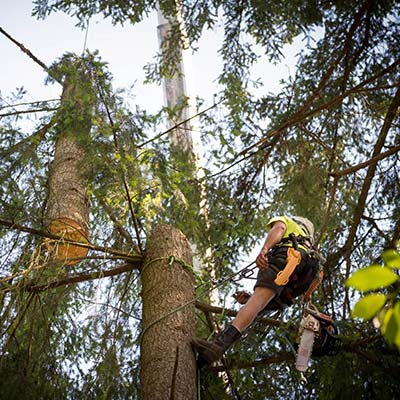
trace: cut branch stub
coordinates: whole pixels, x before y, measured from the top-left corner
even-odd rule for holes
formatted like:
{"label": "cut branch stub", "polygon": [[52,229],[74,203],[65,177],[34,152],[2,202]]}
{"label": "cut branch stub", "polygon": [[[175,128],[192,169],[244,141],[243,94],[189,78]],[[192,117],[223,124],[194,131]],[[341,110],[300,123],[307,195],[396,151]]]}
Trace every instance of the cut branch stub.
{"label": "cut branch stub", "polygon": [[[50,233],[61,236],[66,239],[84,243],[90,243],[88,238],[89,234],[87,227],[82,227],[74,220],[67,218],[59,218],[51,222],[49,228]],[[53,256],[57,261],[61,261],[66,265],[75,265],[82,259],[86,257],[89,249],[87,248],[76,246],[60,241],[52,241],[48,240],[47,244],[51,251]]]}

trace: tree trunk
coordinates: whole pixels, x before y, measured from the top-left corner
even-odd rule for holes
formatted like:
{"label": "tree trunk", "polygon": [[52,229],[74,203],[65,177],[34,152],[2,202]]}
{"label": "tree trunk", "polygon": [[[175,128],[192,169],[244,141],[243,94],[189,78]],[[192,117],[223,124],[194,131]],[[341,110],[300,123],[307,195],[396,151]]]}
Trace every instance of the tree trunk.
{"label": "tree trunk", "polygon": [[[54,159],[50,169],[48,187],[48,200],[45,223],[51,233],[76,241],[89,242],[89,206],[87,192],[89,169],[86,147],[90,142],[91,118],[94,96],[90,81],[80,69],[72,66],[71,71],[65,78],[61,104],[57,124],[57,136]],[[88,249],[76,246],[51,242],[51,255],[54,260],[63,262],[67,265],[74,265],[87,255]]]}
{"label": "tree trunk", "polygon": [[[194,354],[191,348],[190,341],[195,333],[195,317],[194,304],[195,290],[193,273],[183,263],[191,265],[192,261],[192,255],[189,243],[185,237],[179,230],[167,225],[156,227],[150,235],[142,277],[143,316],[142,321],[143,326],[141,348],[141,381],[142,399],[147,400],[187,400],[196,399],[196,364]],[[170,256],[174,256],[178,261],[170,262]],[[176,309],[189,302],[191,303],[180,309]]]}
{"label": "tree trunk", "polygon": [[[212,280],[216,279],[215,265],[212,261],[212,248],[208,233],[210,229],[208,196],[206,186],[203,181],[205,174],[201,157],[201,150],[200,130],[198,126],[198,118],[186,122],[170,132],[171,152],[179,169],[186,171],[192,171],[192,175],[197,181],[194,197],[190,195],[195,186],[191,186],[188,194],[182,186],[181,190],[190,203],[190,207],[197,207],[199,216],[204,222],[204,236],[208,242],[206,248],[194,238],[190,238],[194,259],[193,264],[196,272],[207,270]],[[196,114],[193,97],[191,59],[188,36],[186,32],[181,2],[175,1],[176,10],[175,21],[179,26],[181,45],[176,51],[179,58],[177,66],[177,72],[172,76],[163,78],[164,98],[165,105],[172,110],[182,106],[179,116],[169,122],[170,127],[188,119]],[[164,16],[160,8],[158,14],[158,34],[161,53],[165,55],[169,47],[168,38],[171,33],[171,24]],[[218,304],[218,289],[210,291],[210,299],[212,303]]]}

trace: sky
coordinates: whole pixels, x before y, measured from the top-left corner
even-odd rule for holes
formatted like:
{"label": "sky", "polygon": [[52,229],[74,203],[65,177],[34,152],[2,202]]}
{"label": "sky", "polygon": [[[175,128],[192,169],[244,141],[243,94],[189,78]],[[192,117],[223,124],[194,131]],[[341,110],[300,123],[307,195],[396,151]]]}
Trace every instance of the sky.
{"label": "sky", "polygon": [[[157,26],[158,22],[156,13],[151,14],[147,19],[134,26],[130,24],[114,26],[100,15],[90,18],[88,31],[76,27],[77,19],[60,12],[53,13],[44,20],[39,20],[32,16],[33,2],[28,0],[0,0],[1,11],[0,18],[0,26],[48,66],[52,64],[66,52],[81,54],[85,46],[91,51],[98,50],[102,60],[107,62],[114,78],[113,88],[127,88],[134,85],[131,92],[135,97],[135,102],[151,112],[158,111],[163,104],[162,87],[155,84],[144,84],[145,73],[143,68],[148,62],[153,62],[158,50]],[[0,33],[0,53],[3,61],[0,65],[0,91],[3,99],[18,87],[22,86],[29,92],[28,99],[35,101],[57,98],[62,94],[60,84],[45,85],[46,73],[13,43]],[[221,30],[216,33],[205,32],[198,45],[199,51],[192,55],[192,73],[191,84],[195,95],[205,99],[205,107],[213,103],[213,94],[217,90],[216,81],[221,69],[221,61],[218,57],[217,52],[222,40]],[[298,44],[287,50],[287,56],[282,65],[260,64],[255,67],[255,73],[261,75],[265,84],[264,91],[276,91],[279,86],[279,80],[287,76],[293,65]]]}

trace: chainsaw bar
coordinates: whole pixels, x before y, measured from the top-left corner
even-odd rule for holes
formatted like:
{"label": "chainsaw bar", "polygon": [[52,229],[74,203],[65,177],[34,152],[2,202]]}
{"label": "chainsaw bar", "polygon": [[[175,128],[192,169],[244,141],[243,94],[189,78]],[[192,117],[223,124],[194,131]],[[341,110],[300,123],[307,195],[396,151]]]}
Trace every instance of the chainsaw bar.
{"label": "chainsaw bar", "polygon": [[315,317],[309,314],[303,318],[300,327],[301,333],[301,337],[296,359],[296,369],[302,372],[306,371],[308,367],[308,363],[311,355],[316,334],[320,331],[320,323]]}

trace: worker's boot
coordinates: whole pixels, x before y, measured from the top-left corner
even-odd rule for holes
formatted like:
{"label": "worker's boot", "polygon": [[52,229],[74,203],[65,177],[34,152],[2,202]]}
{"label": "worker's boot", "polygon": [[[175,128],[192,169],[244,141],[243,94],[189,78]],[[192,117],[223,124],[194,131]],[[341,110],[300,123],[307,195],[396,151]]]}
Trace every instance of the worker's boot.
{"label": "worker's boot", "polygon": [[229,325],[210,342],[205,340],[196,338],[192,340],[192,344],[195,349],[198,353],[199,365],[210,364],[220,359],[225,351],[241,336],[241,332],[232,325]]}

